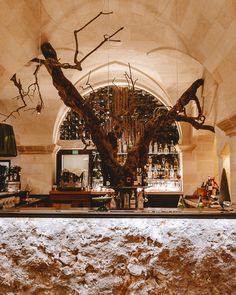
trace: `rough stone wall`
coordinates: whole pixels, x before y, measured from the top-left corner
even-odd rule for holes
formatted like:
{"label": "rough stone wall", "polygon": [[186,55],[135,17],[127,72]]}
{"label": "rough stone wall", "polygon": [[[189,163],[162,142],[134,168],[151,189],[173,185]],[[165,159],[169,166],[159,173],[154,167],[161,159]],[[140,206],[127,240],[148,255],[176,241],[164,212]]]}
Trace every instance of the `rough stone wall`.
{"label": "rough stone wall", "polygon": [[236,220],[219,220],[211,219],[207,220],[175,219],[70,219],[48,218],[1,218],[0,223],[0,233],[1,237],[0,252],[0,294],[15,295],[21,294],[40,295],[70,295],[79,294],[83,295],[114,294],[124,295],[153,294],[199,295],[236,294]]}

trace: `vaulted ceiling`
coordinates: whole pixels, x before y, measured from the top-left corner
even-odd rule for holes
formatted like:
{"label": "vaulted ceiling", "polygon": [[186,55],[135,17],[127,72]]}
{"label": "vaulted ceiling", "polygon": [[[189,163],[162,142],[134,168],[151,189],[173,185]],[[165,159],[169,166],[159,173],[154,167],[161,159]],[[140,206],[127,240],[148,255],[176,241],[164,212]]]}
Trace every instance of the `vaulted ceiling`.
{"label": "vaulted ceiling", "polygon": [[[73,63],[75,44],[73,32],[81,27],[94,17],[101,11],[107,12],[112,10],[113,14],[101,16],[79,33],[79,59],[81,59],[101,42],[105,34],[111,34],[123,26],[125,28],[114,37],[122,42],[107,42],[87,58],[82,64],[83,71],[66,70],[66,76],[84,93],[80,86],[85,86],[89,72],[91,71],[90,82],[95,87],[110,83],[115,77],[115,83],[123,85],[127,82],[123,74],[128,71],[128,64],[131,65],[133,78],[137,80],[137,86],[146,89],[159,97],[168,105],[172,105],[187,87],[196,79],[203,77],[205,81],[204,89],[198,95],[205,98],[205,111],[211,123],[233,116],[236,112],[235,99],[236,85],[235,80],[236,58],[236,0],[84,0],[1,0],[0,5],[0,101],[1,113],[6,114],[21,103],[12,99],[18,94],[10,79],[15,72],[23,85],[28,86],[32,81],[32,75],[35,66],[30,60],[35,57],[42,57],[40,50],[40,44],[45,41],[49,41],[57,51],[60,61]],[[18,126],[18,131],[25,127],[25,133],[18,140],[27,145],[29,134],[32,134],[32,126],[28,123],[33,121],[35,141],[50,143],[55,125],[58,121],[65,108],[52,84],[48,73],[42,68],[39,74],[39,81],[44,99],[45,107],[40,118],[36,118],[36,114],[29,111],[10,119],[11,123]],[[28,109],[36,104],[29,100]],[[46,129],[49,135],[43,135]]]}

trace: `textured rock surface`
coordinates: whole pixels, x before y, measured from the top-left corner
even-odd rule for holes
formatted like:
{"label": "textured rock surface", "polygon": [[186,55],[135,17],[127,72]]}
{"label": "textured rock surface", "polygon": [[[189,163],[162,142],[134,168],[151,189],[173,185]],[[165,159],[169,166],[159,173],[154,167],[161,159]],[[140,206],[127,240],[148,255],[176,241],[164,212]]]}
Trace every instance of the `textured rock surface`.
{"label": "textured rock surface", "polygon": [[41,218],[1,218],[0,223],[1,242],[0,247],[0,294],[14,295],[18,294],[53,295],[68,295],[79,294],[84,295],[135,294],[158,294],[162,295],[169,294],[207,295],[212,294],[236,294],[236,220],[232,220],[148,219],[58,219]]}

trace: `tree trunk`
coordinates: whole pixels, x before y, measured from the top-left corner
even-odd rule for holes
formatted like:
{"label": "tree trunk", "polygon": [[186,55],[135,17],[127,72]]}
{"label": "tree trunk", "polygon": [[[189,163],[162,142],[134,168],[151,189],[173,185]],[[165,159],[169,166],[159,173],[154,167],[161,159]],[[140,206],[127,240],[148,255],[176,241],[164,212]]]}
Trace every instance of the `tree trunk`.
{"label": "tree trunk", "polygon": [[86,126],[90,132],[93,141],[100,155],[103,174],[107,175],[109,179],[111,187],[116,188],[128,185],[127,184],[127,177],[132,176],[138,167],[143,168],[147,161],[149,145],[154,136],[155,131],[162,128],[168,123],[171,123],[175,121],[183,121],[188,122],[196,128],[214,131],[212,126],[205,125],[194,118],[190,118],[185,115],[180,115],[180,114],[191,99],[196,101],[196,91],[203,83],[202,79],[195,81],[171,109],[164,114],[150,120],[146,125],[143,133],[137,142],[128,153],[126,162],[122,167],[114,156],[115,154],[114,150],[105,131],[100,125],[99,119],[97,118],[89,104],[85,101],[81,95],[69,80],[64,75],[61,69],[55,61],[58,61],[56,52],[50,43],[44,43],[41,47],[44,56],[46,60],[43,63],[47,69],[52,78],[53,84],[58,91],[59,95],[65,104],[78,114],[82,116],[85,121]]}

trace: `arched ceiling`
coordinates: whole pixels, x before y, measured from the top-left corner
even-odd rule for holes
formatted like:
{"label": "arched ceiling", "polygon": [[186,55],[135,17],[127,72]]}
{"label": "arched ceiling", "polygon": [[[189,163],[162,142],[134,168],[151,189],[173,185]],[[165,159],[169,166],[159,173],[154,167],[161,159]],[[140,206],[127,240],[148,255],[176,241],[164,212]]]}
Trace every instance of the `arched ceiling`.
{"label": "arched ceiling", "polygon": [[[15,1],[4,0],[0,1],[0,31],[1,35],[0,44],[1,51],[0,60],[0,105],[3,109],[11,107],[15,104],[11,99],[18,93],[9,80],[15,72],[25,85],[31,81],[34,64],[28,62],[36,56],[40,56],[39,46],[44,41],[49,41],[57,51],[61,62],[68,62],[73,63],[75,45],[73,31],[81,27],[101,11],[113,11],[113,14],[100,17],[79,33],[79,59],[96,47],[103,39],[103,34],[111,34],[124,25],[123,30],[117,34],[116,39],[121,39],[120,43],[108,42],[96,51],[83,62],[81,72],[68,70],[65,75],[79,88],[86,83],[87,75],[91,71],[91,84],[98,85],[103,85],[115,78],[118,83],[125,83],[124,72],[128,70],[128,62],[131,66],[133,75],[139,86],[149,90],[163,99],[166,104],[173,104],[182,93],[194,80],[203,76],[206,80],[204,95],[210,95],[206,108],[209,116],[213,117],[215,121],[231,115],[236,111],[236,107],[232,107],[235,91],[234,80],[236,56],[236,0],[147,0],[37,0],[19,0]],[[46,102],[45,116],[57,116],[61,103],[46,70],[42,69],[39,75],[43,96]],[[47,109],[52,105],[56,105],[53,111]]]}

